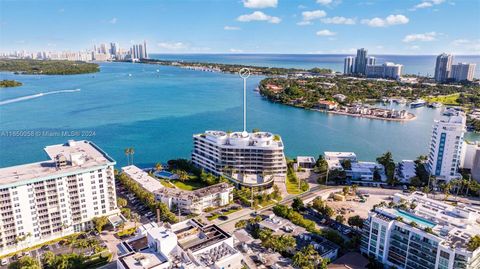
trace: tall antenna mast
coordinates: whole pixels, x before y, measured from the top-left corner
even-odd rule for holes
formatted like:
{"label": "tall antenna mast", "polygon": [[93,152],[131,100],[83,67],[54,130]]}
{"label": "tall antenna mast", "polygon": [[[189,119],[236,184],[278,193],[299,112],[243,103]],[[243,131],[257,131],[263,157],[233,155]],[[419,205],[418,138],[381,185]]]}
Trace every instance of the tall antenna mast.
{"label": "tall antenna mast", "polygon": [[247,68],[243,68],[239,70],[239,74],[241,78],[243,78],[244,83],[243,102],[243,135],[246,135],[247,131],[246,130],[246,80],[250,75],[250,70]]}

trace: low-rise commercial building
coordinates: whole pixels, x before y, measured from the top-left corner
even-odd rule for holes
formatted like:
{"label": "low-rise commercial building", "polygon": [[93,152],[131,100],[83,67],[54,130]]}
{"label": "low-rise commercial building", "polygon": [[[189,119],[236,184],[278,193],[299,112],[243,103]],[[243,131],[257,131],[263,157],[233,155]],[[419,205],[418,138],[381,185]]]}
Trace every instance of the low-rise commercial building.
{"label": "low-rise commercial building", "polygon": [[394,207],[377,207],[371,212],[364,224],[361,245],[361,252],[375,258],[382,263],[395,268],[418,269],[427,269],[431,268],[440,269],[473,269],[480,268],[480,249],[470,249],[467,244],[473,236],[477,235],[480,228],[480,212],[473,208],[462,205],[455,206],[439,201],[428,198],[426,194],[419,192],[415,192],[409,195],[397,194],[393,197]]}
{"label": "low-rise commercial building", "polygon": [[195,269],[216,269],[225,268],[238,269],[242,268],[243,255],[237,250],[234,247],[233,237],[215,225],[205,226],[194,220],[188,220],[177,224],[160,226],[155,223],[149,223],[138,228],[135,237],[129,240],[122,242],[121,247],[126,254],[119,257],[117,261],[117,269],[161,269],[172,268]]}
{"label": "low-rise commercial building", "polygon": [[310,170],[314,168],[316,163],[316,161],[314,157],[312,156],[297,156],[296,161],[296,168],[300,168]]}
{"label": "low-rise commercial building", "polygon": [[403,160],[398,164],[397,175],[397,179],[398,179],[400,183],[406,183],[406,184],[410,183],[411,178],[412,178],[416,176],[416,165],[415,161],[411,160]]}
{"label": "low-rise commercial building", "polygon": [[352,162],[350,165],[350,169],[345,169],[347,179],[352,183],[363,185],[378,186],[386,184],[386,179],[385,170],[383,165],[373,162]]}
{"label": "low-rise commercial building", "polygon": [[0,168],[0,255],[3,255],[65,236],[92,228],[92,219],[96,217],[113,215],[119,212],[116,202],[114,171],[115,161],[97,146],[90,141],[75,141],[71,140],[64,144],[48,146],[44,149],[50,160],[4,168]]}
{"label": "low-rise commercial building", "polygon": [[346,160],[348,160],[352,162],[356,162],[357,161],[357,157],[355,153],[353,152],[324,152],[324,157],[328,164],[328,166],[330,170],[337,169],[343,169],[341,162],[343,162]]}

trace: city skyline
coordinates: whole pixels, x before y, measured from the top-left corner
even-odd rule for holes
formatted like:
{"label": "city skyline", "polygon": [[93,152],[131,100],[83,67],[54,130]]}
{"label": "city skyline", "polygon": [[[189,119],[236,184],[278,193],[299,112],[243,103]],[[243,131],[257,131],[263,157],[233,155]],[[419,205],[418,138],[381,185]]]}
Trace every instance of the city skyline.
{"label": "city skyline", "polygon": [[[337,0],[290,2],[279,0],[245,0],[226,2],[204,2],[188,1],[188,6],[183,2],[148,2],[138,6],[133,13],[128,1],[115,2],[115,9],[111,9],[111,2],[95,3],[95,9],[91,9],[88,1],[79,3],[52,1],[46,3],[3,1],[2,6],[4,11],[0,24],[2,35],[1,47],[3,52],[18,50],[43,51],[82,50],[99,43],[119,42],[120,47],[128,48],[145,40],[150,44],[150,53],[233,53],[354,54],[356,47],[368,47],[370,54],[405,54],[432,55],[444,52],[460,55],[480,54],[480,35],[474,30],[480,27],[478,20],[479,3],[474,1],[416,0],[389,3],[374,1],[341,1]],[[43,31],[49,29],[48,34]]]}

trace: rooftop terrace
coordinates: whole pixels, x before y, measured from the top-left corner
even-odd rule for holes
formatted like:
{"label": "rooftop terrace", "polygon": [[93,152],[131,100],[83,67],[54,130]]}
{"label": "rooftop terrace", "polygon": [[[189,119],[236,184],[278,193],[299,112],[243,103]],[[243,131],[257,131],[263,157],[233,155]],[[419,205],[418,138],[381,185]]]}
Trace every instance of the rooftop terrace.
{"label": "rooftop terrace", "polygon": [[[4,168],[0,168],[0,186],[5,187],[17,184],[23,184],[47,178],[52,178],[75,173],[84,169],[108,165],[114,165],[115,161],[97,146],[89,141],[75,141],[71,140],[67,142],[68,143],[48,146],[44,149],[50,159],[45,161],[8,167]],[[58,160],[61,160],[61,166],[59,164]]]}

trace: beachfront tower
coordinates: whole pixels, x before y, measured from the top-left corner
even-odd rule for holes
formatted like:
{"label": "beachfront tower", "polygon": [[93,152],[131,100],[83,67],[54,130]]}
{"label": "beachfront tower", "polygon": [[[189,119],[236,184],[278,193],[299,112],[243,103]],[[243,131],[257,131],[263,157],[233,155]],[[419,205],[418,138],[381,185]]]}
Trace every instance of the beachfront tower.
{"label": "beachfront tower", "polygon": [[453,56],[450,54],[448,54],[443,53],[438,56],[437,55],[434,78],[436,82],[442,83],[447,81],[450,76],[452,66]]}
{"label": "beachfront tower", "polygon": [[452,109],[448,109],[441,115],[440,119],[434,121],[427,167],[431,175],[443,180],[448,181],[461,176],[458,173],[458,168],[461,160],[464,134],[466,131],[466,117],[463,112]]}
{"label": "beachfront tower", "polygon": [[476,64],[470,63],[457,63],[459,64],[452,65],[451,73],[450,77],[455,81],[472,81],[474,77],[475,70]]}
{"label": "beachfront tower", "polygon": [[344,59],[344,74],[346,75],[350,75],[354,73],[354,57],[350,56]]}
{"label": "beachfront tower", "polygon": [[363,48],[357,50],[357,54],[355,60],[355,68],[354,72],[357,74],[365,75],[367,63],[367,50]]}

